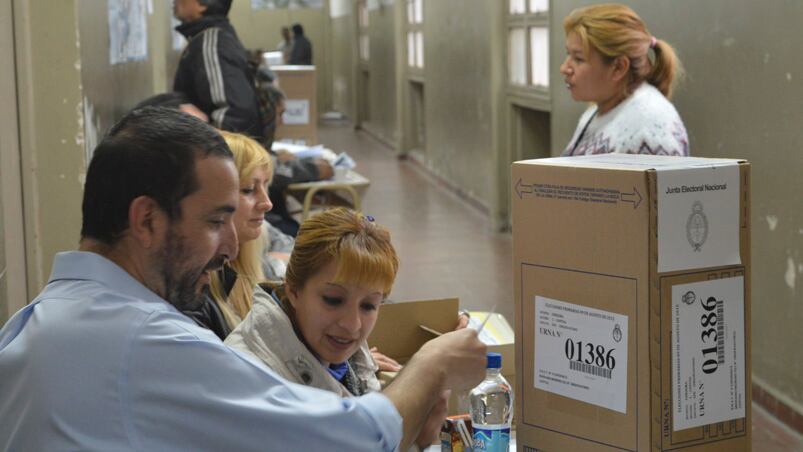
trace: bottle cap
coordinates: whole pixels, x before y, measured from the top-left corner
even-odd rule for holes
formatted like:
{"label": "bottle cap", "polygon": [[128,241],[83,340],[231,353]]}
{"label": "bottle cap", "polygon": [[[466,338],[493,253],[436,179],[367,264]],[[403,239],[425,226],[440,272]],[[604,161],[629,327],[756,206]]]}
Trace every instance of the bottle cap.
{"label": "bottle cap", "polygon": [[489,352],[487,355],[487,368],[493,368],[497,369],[501,368],[502,358],[501,353]]}

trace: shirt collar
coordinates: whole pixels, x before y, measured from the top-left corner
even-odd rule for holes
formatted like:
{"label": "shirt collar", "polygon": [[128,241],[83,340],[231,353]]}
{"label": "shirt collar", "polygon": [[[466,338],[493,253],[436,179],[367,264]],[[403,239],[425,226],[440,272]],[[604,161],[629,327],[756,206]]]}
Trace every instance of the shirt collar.
{"label": "shirt collar", "polygon": [[194,21],[181,24],[175,27],[175,30],[182,34],[188,40],[207,29],[213,27],[225,27],[228,23],[228,19],[226,16],[218,15],[211,15],[209,16],[204,16]]}
{"label": "shirt collar", "polygon": [[56,253],[48,284],[61,280],[84,280],[97,282],[121,294],[149,302],[157,303],[172,307],[168,302],[135,279],[126,271],[114,262],[94,252],[76,251]]}

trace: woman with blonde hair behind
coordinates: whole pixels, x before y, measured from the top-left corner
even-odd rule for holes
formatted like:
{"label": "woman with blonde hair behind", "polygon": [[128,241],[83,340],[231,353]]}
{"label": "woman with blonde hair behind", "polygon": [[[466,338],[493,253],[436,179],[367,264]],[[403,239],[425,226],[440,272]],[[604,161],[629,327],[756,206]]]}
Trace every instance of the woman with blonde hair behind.
{"label": "woman with blonde hair behind", "polygon": [[594,103],[581,117],[576,130],[563,155],[577,155],[607,153],[632,153],[666,155],[689,155],[688,137],[682,120],[669,100],[682,69],[672,46],[651,34],[639,16],[627,6],[618,4],[599,4],[573,10],[564,20],[567,56],[560,69],[573,100]]}
{"label": "woman with blonde hair behind", "polygon": [[257,284],[265,280],[262,265],[262,254],[265,238],[263,233],[264,215],[273,207],[267,194],[272,175],[272,163],[269,155],[259,143],[245,135],[223,131],[219,131],[232,151],[240,180],[240,192],[238,206],[233,216],[234,224],[238,236],[239,250],[237,257],[212,275],[208,297],[201,309],[186,313],[198,323],[210,329],[222,340],[238,325],[251,309],[255,291],[261,291]]}

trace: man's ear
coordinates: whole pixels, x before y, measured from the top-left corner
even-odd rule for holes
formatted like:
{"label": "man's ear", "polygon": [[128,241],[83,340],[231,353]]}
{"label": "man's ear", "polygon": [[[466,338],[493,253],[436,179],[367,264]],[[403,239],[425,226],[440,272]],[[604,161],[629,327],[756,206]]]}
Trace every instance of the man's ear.
{"label": "man's ear", "polygon": [[136,198],[130,204],[128,213],[131,236],[141,244],[145,248],[150,248],[157,244],[163,236],[163,232],[167,227],[167,215],[153,198],[144,195]]}
{"label": "man's ear", "polygon": [[612,76],[613,80],[617,82],[627,77],[629,73],[630,67],[630,59],[624,55],[620,55],[614,59],[612,64],[613,68]]}

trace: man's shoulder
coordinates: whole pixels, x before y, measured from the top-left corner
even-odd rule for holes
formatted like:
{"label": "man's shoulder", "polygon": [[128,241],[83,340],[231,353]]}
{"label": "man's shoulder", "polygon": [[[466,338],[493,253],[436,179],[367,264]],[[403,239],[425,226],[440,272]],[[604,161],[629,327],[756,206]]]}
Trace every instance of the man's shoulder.
{"label": "man's shoulder", "polygon": [[[59,281],[47,287],[33,302],[39,311],[58,313],[57,319],[67,327],[79,321],[89,327],[91,323],[96,322],[100,328],[110,328],[112,333],[122,327],[128,328],[156,324],[179,331],[202,329],[189,318],[164,301],[155,296],[149,298],[113,289],[94,281],[74,280],[72,281]],[[73,320],[68,319],[75,316]]]}

